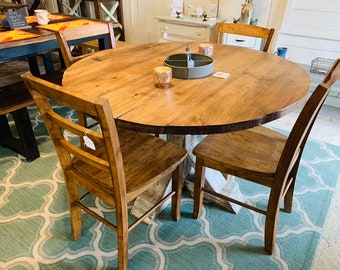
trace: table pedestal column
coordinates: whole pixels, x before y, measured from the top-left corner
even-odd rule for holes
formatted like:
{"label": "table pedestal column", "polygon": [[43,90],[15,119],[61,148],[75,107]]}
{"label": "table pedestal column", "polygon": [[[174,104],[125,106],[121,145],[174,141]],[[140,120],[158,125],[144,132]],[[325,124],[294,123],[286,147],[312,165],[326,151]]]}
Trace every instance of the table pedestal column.
{"label": "table pedestal column", "polygon": [[[195,157],[192,152],[193,148],[205,137],[200,135],[173,135],[169,134],[167,137],[167,141],[171,142],[187,149],[189,155],[184,164],[184,184],[191,194],[193,193],[193,184],[195,161]],[[161,181],[160,183],[144,193],[136,199],[131,211],[131,214],[136,217],[140,217],[158,201],[168,193],[171,189],[171,176],[169,176]],[[236,199],[245,202],[245,198],[241,193],[238,185],[233,178],[214,170],[207,168],[206,171],[206,186],[215,191]],[[241,206],[210,196],[205,195],[204,199],[207,202],[212,202],[219,205],[228,211],[236,214],[240,211]],[[170,198],[165,204],[143,221],[148,224],[153,221],[160,212],[170,203]]]}

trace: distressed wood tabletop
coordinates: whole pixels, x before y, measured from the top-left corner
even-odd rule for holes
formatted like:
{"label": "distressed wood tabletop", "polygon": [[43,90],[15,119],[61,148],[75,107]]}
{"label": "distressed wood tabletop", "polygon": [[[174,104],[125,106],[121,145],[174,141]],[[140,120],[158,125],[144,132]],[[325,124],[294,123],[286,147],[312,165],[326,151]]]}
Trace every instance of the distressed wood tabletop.
{"label": "distressed wood tabletop", "polygon": [[195,79],[172,79],[172,87],[167,89],[158,88],[154,86],[153,75],[153,67],[162,66],[165,57],[179,53],[185,53],[186,46],[191,46],[191,53],[197,53],[199,43],[175,42],[173,43],[135,44],[98,52],[74,64],[65,71],[63,82],[68,91],[85,96],[108,98],[113,114],[120,126],[138,131],[165,134],[205,134],[222,133],[254,127],[282,117],[302,104],[307,96],[310,84],[310,77],[303,68],[292,62],[272,54],[240,47],[215,44],[213,54],[214,72],[225,72],[230,74],[228,79],[217,78],[211,75],[203,78]]}

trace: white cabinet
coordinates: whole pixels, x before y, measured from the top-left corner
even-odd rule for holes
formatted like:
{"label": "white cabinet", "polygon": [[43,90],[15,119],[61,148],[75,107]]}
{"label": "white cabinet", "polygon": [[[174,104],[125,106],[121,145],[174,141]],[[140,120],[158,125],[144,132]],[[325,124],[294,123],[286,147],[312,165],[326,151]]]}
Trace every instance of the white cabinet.
{"label": "white cabinet", "polygon": [[211,33],[210,29],[204,28],[206,27],[194,26],[190,26],[175,24],[167,22],[161,22],[160,25],[160,39],[166,41],[207,41],[207,42],[211,40]]}
{"label": "white cabinet", "polygon": [[[214,38],[214,32],[216,23],[223,20],[206,21],[205,23],[201,18],[194,18],[188,17],[182,18],[178,18],[171,16],[157,16],[156,18],[159,22],[159,42],[176,41],[193,41],[212,42]],[[237,35],[231,34],[227,34],[222,38],[224,43],[230,45],[241,46],[254,49],[260,50],[262,40],[258,38]]]}
{"label": "white cabinet", "polygon": [[228,45],[240,46],[249,48],[259,50],[261,49],[262,39],[258,38],[250,37],[246,36],[242,36],[233,34],[229,34],[225,35],[224,43]]}
{"label": "white cabinet", "polygon": [[178,18],[171,16],[157,16],[156,18],[159,22],[159,41],[194,41],[211,42],[213,41],[215,25],[216,25],[216,20],[210,21],[204,21],[200,18]]}

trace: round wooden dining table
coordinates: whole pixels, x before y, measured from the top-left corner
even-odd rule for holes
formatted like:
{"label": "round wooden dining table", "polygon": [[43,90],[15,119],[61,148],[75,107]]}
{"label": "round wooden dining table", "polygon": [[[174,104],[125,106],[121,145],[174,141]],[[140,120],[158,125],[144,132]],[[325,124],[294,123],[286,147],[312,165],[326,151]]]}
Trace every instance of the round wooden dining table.
{"label": "round wooden dining table", "polygon": [[[97,52],[71,65],[64,73],[63,84],[65,90],[77,95],[92,97],[100,97],[108,99],[118,126],[136,131],[160,134],[167,134],[167,140],[184,147],[188,150],[191,161],[185,163],[185,175],[189,174],[192,163],[194,159],[191,153],[192,148],[196,142],[194,138],[182,135],[197,134],[209,134],[229,132],[250,128],[263,124],[281,117],[295,109],[303,103],[308,92],[310,84],[310,77],[303,68],[292,62],[272,54],[241,47],[214,44],[213,53],[214,66],[212,74],[203,78],[191,79],[172,79],[170,88],[157,88],[154,83],[153,76],[153,69],[158,66],[163,66],[165,57],[175,54],[185,53],[189,45],[192,53],[198,53],[199,43],[178,43],[167,43],[126,45],[113,49]],[[225,194],[231,197],[236,196],[240,199],[243,195],[237,190],[237,185],[225,180],[224,175],[214,174],[210,176],[207,172],[206,177],[208,182],[214,190],[221,189],[227,185],[234,186],[225,190],[231,190],[232,194]],[[140,211],[153,202],[155,198],[162,198],[167,185],[166,181],[161,187],[155,187],[144,195],[142,200],[138,200],[133,209]],[[227,79],[211,76],[217,72],[230,73]]]}
{"label": "round wooden dining table", "polygon": [[310,77],[303,68],[292,62],[275,55],[242,47],[214,44],[213,53],[213,74],[217,72],[230,73],[229,77],[225,79],[210,75],[202,78],[192,79],[172,79],[170,88],[158,88],[154,85],[153,68],[164,65],[164,58],[171,55],[186,52],[186,47],[190,45],[191,53],[198,53],[199,43],[174,42],[170,43],[140,44],[125,45],[118,48],[97,52],[75,63],[65,71],[62,84],[72,93],[84,96],[105,98],[109,100],[113,114],[119,126],[137,131],[161,134],[205,134],[222,133],[249,128],[269,122],[285,115],[300,106],[307,95],[310,84]]}

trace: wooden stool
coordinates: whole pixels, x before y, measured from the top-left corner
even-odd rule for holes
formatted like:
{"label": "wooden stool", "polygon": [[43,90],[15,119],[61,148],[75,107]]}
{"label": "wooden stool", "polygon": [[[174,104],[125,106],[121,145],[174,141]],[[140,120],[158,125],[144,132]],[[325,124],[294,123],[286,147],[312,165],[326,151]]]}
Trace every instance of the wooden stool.
{"label": "wooden stool", "polygon": [[[27,108],[27,106],[34,104],[33,100],[31,96],[23,82],[18,82],[13,84],[1,87],[0,88],[0,126],[1,130],[0,137],[0,146],[7,147],[25,157],[27,161],[32,161],[40,156],[39,152],[32,127]],[[8,113],[12,114],[19,138],[15,138],[12,134],[8,121],[7,116]]]}

